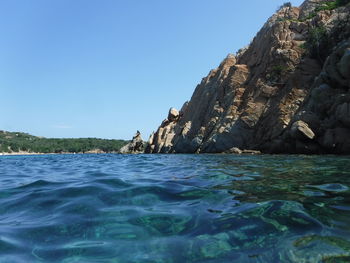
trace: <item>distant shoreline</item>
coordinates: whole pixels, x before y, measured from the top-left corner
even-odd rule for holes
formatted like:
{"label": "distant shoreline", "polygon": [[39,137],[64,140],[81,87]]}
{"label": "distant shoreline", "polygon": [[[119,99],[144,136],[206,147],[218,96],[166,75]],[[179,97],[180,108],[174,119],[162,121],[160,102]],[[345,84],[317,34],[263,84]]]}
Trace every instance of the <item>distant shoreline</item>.
{"label": "distant shoreline", "polygon": [[0,152],[0,156],[15,156],[32,155],[57,155],[80,154],[118,154],[118,152],[82,152],[75,153],[73,152],[52,153],[46,153],[28,152],[14,152],[8,153],[4,152]]}
{"label": "distant shoreline", "polygon": [[54,154],[95,153],[118,153],[121,148],[128,143],[128,141],[112,139],[88,138],[45,138],[31,135],[26,133],[18,132],[12,132],[0,130],[0,155],[31,155]]}
{"label": "distant shoreline", "polygon": [[[18,152],[14,152],[8,153],[2,152],[4,153],[0,153],[0,156],[4,156],[17,155],[42,155],[46,153],[36,153]],[[47,153],[48,154],[55,154],[53,153]]]}

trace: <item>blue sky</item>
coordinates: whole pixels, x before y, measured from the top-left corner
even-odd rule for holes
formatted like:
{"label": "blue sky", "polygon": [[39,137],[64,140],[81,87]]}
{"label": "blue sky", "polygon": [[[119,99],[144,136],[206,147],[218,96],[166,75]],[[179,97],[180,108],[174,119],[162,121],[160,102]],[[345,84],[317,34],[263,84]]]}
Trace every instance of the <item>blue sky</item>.
{"label": "blue sky", "polygon": [[[276,0],[252,0],[248,1],[230,0],[211,1],[207,0],[58,0],[1,0],[0,5],[0,87],[1,94],[0,113],[0,129],[4,130],[28,132],[34,135],[49,137],[92,137],[129,139],[139,129],[145,140],[166,116],[170,107],[180,108],[185,101],[190,99],[195,87],[210,70],[218,66],[228,53],[234,53],[240,48],[247,45],[264,23],[284,1]],[[302,0],[296,0],[291,3],[296,6],[301,5]]]}

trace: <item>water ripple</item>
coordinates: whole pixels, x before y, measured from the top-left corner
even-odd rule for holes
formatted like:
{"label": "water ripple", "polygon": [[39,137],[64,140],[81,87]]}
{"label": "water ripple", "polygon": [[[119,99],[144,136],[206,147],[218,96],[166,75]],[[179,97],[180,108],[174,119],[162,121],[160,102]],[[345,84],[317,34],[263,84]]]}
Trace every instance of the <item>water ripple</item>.
{"label": "water ripple", "polygon": [[348,157],[322,156],[245,156],[223,155],[105,155],[0,156],[0,262],[231,262],[345,262],[350,255],[350,165]]}

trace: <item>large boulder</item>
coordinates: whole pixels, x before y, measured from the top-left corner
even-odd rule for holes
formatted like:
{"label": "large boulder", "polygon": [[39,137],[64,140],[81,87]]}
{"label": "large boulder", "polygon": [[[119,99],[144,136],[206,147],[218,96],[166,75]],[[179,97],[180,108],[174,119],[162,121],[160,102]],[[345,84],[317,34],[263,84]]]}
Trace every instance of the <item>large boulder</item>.
{"label": "large boulder", "polygon": [[171,123],[171,121],[175,121],[179,118],[179,114],[178,110],[172,107],[172,109],[171,107],[168,114],[168,118],[167,118]]}
{"label": "large boulder", "polygon": [[302,121],[298,121],[294,122],[291,128],[291,134],[293,138],[300,139],[310,139],[310,140],[314,139],[315,135],[313,131],[309,128],[308,124]]}

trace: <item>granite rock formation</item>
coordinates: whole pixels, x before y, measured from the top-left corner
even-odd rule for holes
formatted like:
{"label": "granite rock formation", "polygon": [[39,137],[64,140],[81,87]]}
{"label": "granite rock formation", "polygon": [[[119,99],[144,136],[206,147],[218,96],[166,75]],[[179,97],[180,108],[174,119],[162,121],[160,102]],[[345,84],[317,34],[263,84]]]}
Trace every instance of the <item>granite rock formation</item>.
{"label": "granite rock formation", "polygon": [[145,144],[143,140],[142,139],[141,134],[138,130],[137,132],[130,142],[124,146],[120,149],[119,153],[126,154],[133,154],[142,153],[144,152]]}
{"label": "granite rock formation", "polygon": [[247,48],[241,50],[235,55],[229,54],[218,67],[210,72],[196,88],[190,101],[185,103],[181,110],[170,109],[168,116],[149,140],[146,152],[151,153],[209,153],[232,152],[239,153],[239,149],[250,149],[273,153],[350,153],[350,23],[350,8],[349,4],[334,8],[328,8],[336,1],[322,0],[307,0],[299,7],[284,6],[268,20]]}

